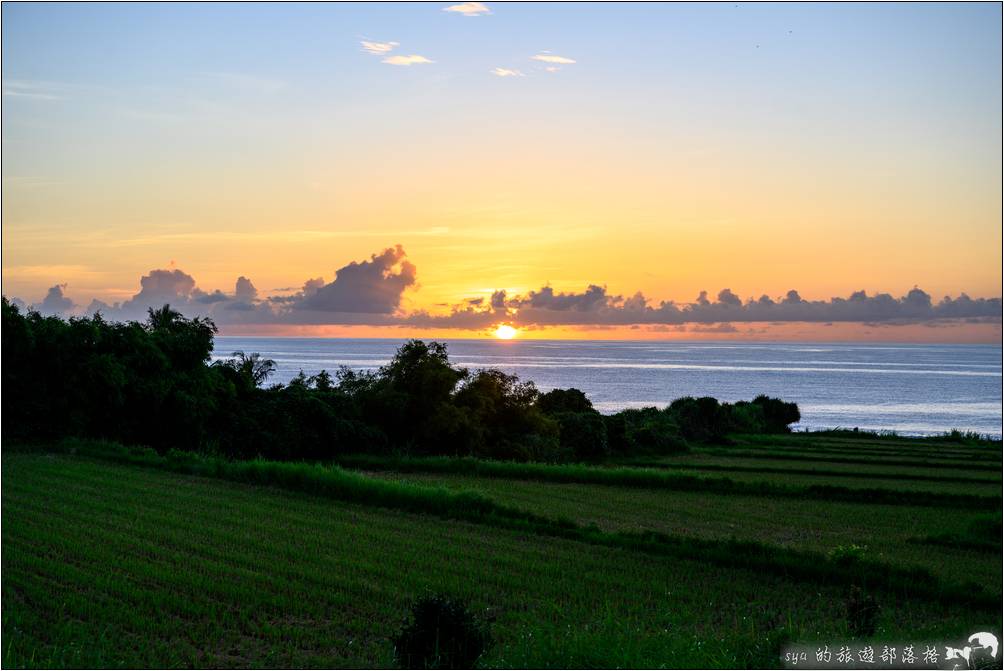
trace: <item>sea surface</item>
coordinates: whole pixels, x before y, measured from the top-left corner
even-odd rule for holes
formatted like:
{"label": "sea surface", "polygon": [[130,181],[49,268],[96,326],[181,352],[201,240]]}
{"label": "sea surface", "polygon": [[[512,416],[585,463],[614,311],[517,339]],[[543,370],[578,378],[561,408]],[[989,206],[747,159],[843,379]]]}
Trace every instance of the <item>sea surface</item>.
{"label": "sea surface", "polygon": [[[798,428],[855,428],[892,431],[910,435],[925,435],[958,429],[1000,436],[1002,432],[1002,347],[992,345],[862,344],[610,341],[544,341],[447,340],[451,362],[468,368],[495,367],[535,382],[541,390],[572,387],[582,389],[602,413],[633,407],[662,406],[681,396],[711,396],[724,401],[735,401],[765,394],[798,403],[803,418]],[[228,356],[235,351],[256,352],[277,362],[277,373],[269,382],[286,382],[301,370],[310,375],[324,368],[333,373],[341,366],[371,370],[387,362],[403,341],[385,339],[280,338],[276,337],[217,337],[215,358]]]}

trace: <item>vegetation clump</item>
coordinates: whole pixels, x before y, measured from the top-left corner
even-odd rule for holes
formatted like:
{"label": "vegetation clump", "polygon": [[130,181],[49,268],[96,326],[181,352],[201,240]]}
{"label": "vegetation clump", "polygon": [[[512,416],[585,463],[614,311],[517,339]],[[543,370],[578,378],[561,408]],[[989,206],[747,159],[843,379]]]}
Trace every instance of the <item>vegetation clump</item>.
{"label": "vegetation clump", "polygon": [[471,668],[488,647],[490,640],[489,627],[462,602],[443,595],[433,595],[418,600],[412,608],[411,619],[394,639],[395,659],[401,667],[409,669],[444,669]]}
{"label": "vegetation clump", "polygon": [[580,389],[557,389],[542,394],[533,383],[496,369],[471,370],[450,364],[446,344],[413,340],[404,344],[388,364],[371,373],[343,368],[336,373],[300,374],[286,384],[267,385],[276,364],[254,353],[234,352],[230,359],[212,360],[215,325],[209,319],[187,319],[167,305],[150,312],[146,322],[111,323],[99,316],[63,319],[20,310],[3,299],[3,326],[4,439],[44,441],[67,437],[97,438],[151,446],[159,451],[196,449],[236,458],[326,461],[350,454],[474,457],[518,461],[560,462],[597,460],[612,456],[665,455],[688,450],[688,441],[725,441],[727,433],[781,433],[800,418],[795,404],[760,396],[751,402],[721,403],[712,398],[682,398],[663,408],[632,409],[602,416]]}
{"label": "vegetation clump", "polygon": [[848,627],[851,634],[857,637],[869,637],[875,634],[877,627],[877,620],[880,608],[874,597],[866,593],[855,584],[851,588],[845,604]]}
{"label": "vegetation clump", "polygon": [[864,557],[868,547],[851,544],[847,546],[840,545],[831,550],[828,554],[829,558],[838,564],[849,565],[859,561]]}

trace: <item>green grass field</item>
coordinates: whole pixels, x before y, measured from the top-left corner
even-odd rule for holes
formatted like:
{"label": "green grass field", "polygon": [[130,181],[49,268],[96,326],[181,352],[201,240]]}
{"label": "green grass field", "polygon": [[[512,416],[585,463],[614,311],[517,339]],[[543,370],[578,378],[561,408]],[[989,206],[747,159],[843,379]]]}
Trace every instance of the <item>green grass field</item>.
{"label": "green grass field", "polygon": [[[865,560],[895,570],[921,567],[941,586],[981,585],[999,602],[1002,581],[999,516],[995,540],[974,534],[994,513],[933,505],[877,504],[475,476],[453,473],[370,471],[358,479],[321,467],[291,468],[281,480],[265,467],[237,472],[195,461],[142,458],[126,464],[63,449],[6,450],[3,457],[3,666],[8,667],[273,667],[390,666],[393,662],[392,638],[416,597],[436,592],[457,596],[490,619],[494,644],[479,663],[483,667],[777,667],[780,641],[829,642],[851,638],[845,604],[854,574],[789,571],[727,565],[714,550],[695,546],[690,555],[658,552],[673,539],[749,540],[781,552],[815,552],[821,558],[839,546],[862,545]],[[909,590],[879,577],[865,585],[881,606],[875,640],[943,640],[1001,628],[1000,608],[960,587],[952,600],[922,585]],[[852,442],[850,448],[883,447],[934,458],[938,444],[885,440]],[[824,476],[749,470],[709,475],[761,480],[779,477],[796,486]],[[1000,453],[982,452],[997,470],[965,467],[963,478],[996,479],[1000,496]],[[729,463],[728,448],[682,455],[681,462]],[[895,471],[883,465],[868,487],[894,486]],[[787,462],[742,456],[734,464],[774,468]],[[665,533],[648,545],[614,533]],[[945,467],[910,467],[908,473],[936,477]],[[483,498],[449,498],[454,490],[479,492]],[[779,446],[814,454],[791,439]],[[272,486],[234,481],[243,477],[273,482]],[[824,449],[854,452],[831,439]],[[331,473],[327,489],[310,483]],[[979,493],[992,495],[992,483],[983,482]],[[950,538],[957,546],[922,541]],[[533,515],[520,527],[519,510]],[[748,445],[735,452],[775,448]]]}
{"label": "green grass field", "polygon": [[482,492],[501,503],[533,511],[568,517],[584,524],[596,523],[602,529],[627,530],[649,530],[706,538],[735,538],[827,552],[842,546],[865,546],[865,556],[896,564],[922,566],[939,575],[962,583],[976,575],[1000,592],[1002,579],[1001,554],[946,547],[935,552],[927,545],[911,541],[926,535],[947,534],[983,516],[979,513],[955,511],[948,515],[943,509],[927,507],[862,505],[836,502],[817,502],[809,505],[799,500],[741,496],[710,496],[700,493],[612,487],[600,485],[560,484],[433,474],[398,474],[382,472],[373,476]]}
{"label": "green grass field", "polygon": [[1001,483],[999,479],[986,478],[984,473],[975,478],[954,474],[941,479],[936,476],[927,476],[924,480],[917,476],[903,478],[901,473],[891,472],[884,477],[877,477],[880,473],[868,473],[867,468],[850,471],[832,471],[828,469],[815,469],[820,472],[811,473],[806,469],[763,466],[744,467],[728,464],[713,468],[706,465],[692,465],[673,461],[656,467],[672,468],[675,472],[697,476],[719,476],[742,482],[770,482],[782,484],[791,483],[796,476],[798,482],[807,485],[834,485],[859,489],[876,488],[904,491],[941,493],[989,495],[1000,495]]}

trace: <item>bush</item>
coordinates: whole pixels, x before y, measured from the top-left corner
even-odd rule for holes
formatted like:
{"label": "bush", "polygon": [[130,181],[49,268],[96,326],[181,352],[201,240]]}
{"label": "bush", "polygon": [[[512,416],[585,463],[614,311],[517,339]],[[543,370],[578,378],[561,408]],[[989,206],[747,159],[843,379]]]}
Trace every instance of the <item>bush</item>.
{"label": "bush", "polygon": [[418,600],[412,609],[411,619],[394,639],[395,659],[401,667],[411,669],[439,669],[472,668],[491,642],[488,627],[461,602],[442,595],[435,595]]}
{"label": "bush", "polygon": [[582,391],[574,388],[568,389],[555,389],[540,395],[537,401],[537,406],[547,414],[553,414],[570,412],[575,413],[597,412],[590,401]]}
{"label": "bush", "polygon": [[869,637],[874,635],[876,631],[878,614],[880,609],[878,604],[874,597],[865,593],[860,587],[852,585],[845,605],[848,628],[851,634],[856,637]]}
{"label": "bush", "polygon": [[682,434],[687,440],[710,441],[724,439],[730,427],[728,410],[715,399],[710,397],[695,398],[691,397],[683,397],[672,402],[668,409],[669,414],[679,426]]}
{"label": "bush", "polygon": [[609,455],[610,451],[607,438],[606,426],[601,415],[595,412],[561,412],[554,415],[560,427],[560,443],[563,450],[570,452],[575,459],[598,459]]}
{"label": "bush", "polygon": [[765,424],[764,431],[770,433],[785,433],[790,432],[790,425],[800,421],[800,413],[798,407],[795,403],[786,402],[779,399],[768,397],[764,395],[759,395],[753,399],[753,404],[759,406],[762,410]]}
{"label": "bush", "polygon": [[662,455],[683,452],[689,449],[675,420],[667,411],[651,407],[626,410],[604,419],[611,452],[622,454],[635,454]]}
{"label": "bush", "polygon": [[828,553],[828,557],[836,563],[844,565],[850,565],[864,558],[867,547],[853,544],[847,546],[840,545],[834,548]]}

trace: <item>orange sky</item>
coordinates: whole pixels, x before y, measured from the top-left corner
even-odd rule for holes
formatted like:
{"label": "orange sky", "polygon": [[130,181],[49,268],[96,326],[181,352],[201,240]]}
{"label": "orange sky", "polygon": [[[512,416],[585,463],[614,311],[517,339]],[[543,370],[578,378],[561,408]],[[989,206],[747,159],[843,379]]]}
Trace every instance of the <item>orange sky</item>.
{"label": "orange sky", "polygon": [[[222,13],[210,7],[9,7],[4,20],[3,293],[36,304],[58,283],[80,308],[95,298],[113,304],[137,294],[140,277],[155,268],[181,268],[205,291],[232,292],[237,276],[249,277],[262,295],[289,294],[310,278],[334,279],[335,270],[399,243],[417,269],[417,284],[404,291],[399,310],[436,312],[502,288],[512,297],[550,284],[556,291],[581,291],[591,284],[606,286],[610,294],[680,302],[728,288],[743,299],[798,290],[803,297],[823,300],[861,290],[901,296],[917,285],[933,296],[1000,297],[1002,277],[1000,6],[912,6],[696,6],[516,5],[471,17],[451,16],[436,5],[245,7]],[[955,327],[770,327],[771,337],[898,339],[1000,339],[1000,325]],[[675,333],[618,328],[616,337],[681,337]],[[683,337],[761,337],[738,325],[741,335],[688,331]],[[537,330],[544,337],[579,337],[581,329]],[[397,328],[370,328],[366,333],[396,335]]]}

